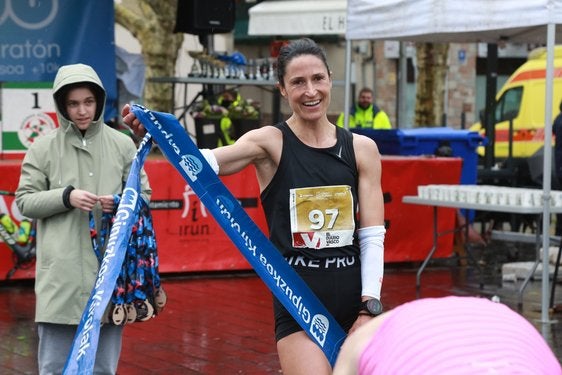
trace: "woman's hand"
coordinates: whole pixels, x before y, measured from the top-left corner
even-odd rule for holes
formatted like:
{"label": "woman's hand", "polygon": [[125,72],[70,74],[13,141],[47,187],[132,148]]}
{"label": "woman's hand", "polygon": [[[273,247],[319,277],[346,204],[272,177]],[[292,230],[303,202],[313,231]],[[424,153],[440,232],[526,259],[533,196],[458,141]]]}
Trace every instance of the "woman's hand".
{"label": "woman's hand", "polygon": [[104,196],[100,196],[99,199],[100,204],[104,213],[111,213],[113,212],[115,207],[113,195],[106,195]]}
{"label": "woman's hand", "polygon": [[348,334],[350,334],[357,330],[358,328],[367,323],[371,321],[371,320],[375,317],[364,314],[360,314],[350,329]]}
{"label": "woman's hand", "polygon": [[71,206],[85,211],[92,211],[93,208],[98,201],[98,196],[94,194],[87,191],[78,189],[73,189],[70,194],[69,199]]}
{"label": "woman's hand", "polygon": [[131,109],[129,104],[125,104],[122,109],[121,114],[123,118],[123,122],[129,126],[137,137],[143,138],[146,133],[146,130],[140,121],[131,110]]}

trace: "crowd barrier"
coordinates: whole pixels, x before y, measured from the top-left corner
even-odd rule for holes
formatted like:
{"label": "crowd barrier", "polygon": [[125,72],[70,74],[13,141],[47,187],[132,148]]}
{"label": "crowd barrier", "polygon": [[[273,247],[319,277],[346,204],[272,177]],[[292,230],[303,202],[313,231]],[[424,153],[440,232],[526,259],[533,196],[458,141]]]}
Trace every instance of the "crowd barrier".
{"label": "crowd barrier", "polygon": [[[161,273],[178,273],[245,270],[251,269],[249,265],[210,215],[194,193],[177,172],[167,161],[159,157],[152,157],[144,164],[153,190],[151,205],[158,246]],[[432,244],[432,212],[430,207],[403,204],[402,197],[408,195],[416,195],[418,185],[441,184],[459,184],[463,159],[419,156],[382,156],[382,183],[385,201],[385,221],[387,228],[385,247],[385,262],[415,262],[423,260]],[[248,167],[236,175],[221,177],[225,184],[260,228],[267,234],[267,227],[259,196],[259,190],[253,167]],[[15,191],[19,178],[21,160],[0,160],[0,190]],[[4,280],[13,263],[11,251],[4,243],[0,243],[0,280]],[[453,252],[453,234],[439,237],[438,249],[433,258],[449,257]],[[453,230],[455,223],[455,209],[446,209],[439,216],[439,232]],[[13,196],[0,196],[0,212],[8,211],[16,220],[20,219]],[[21,269],[14,273],[12,279],[26,279],[34,277],[34,267]]]}

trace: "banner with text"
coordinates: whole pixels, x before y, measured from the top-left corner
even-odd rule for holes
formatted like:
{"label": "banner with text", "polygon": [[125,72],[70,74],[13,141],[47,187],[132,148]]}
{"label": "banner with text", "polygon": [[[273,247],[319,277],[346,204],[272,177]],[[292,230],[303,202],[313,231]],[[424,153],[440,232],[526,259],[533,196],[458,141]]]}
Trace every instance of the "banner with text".
{"label": "banner with text", "polygon": [[66,64],[83,63],[90,65],[97,71],[104,85],[108,95],[105,118],[109,119],[117,114],[115,103],[117,96],[115,48],[114,35],[115,24],[114,15],[114,0],[91,1],[87,0],[37,0],[33,1],[11,0],[0,0],[0,82],[52,82],[59,67]]}

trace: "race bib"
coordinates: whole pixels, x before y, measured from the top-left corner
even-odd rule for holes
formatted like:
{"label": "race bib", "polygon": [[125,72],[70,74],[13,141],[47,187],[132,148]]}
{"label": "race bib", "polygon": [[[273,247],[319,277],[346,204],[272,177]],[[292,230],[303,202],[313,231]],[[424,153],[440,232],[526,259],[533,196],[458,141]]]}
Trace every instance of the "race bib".
{"label": "race bib", "polygon": [[346,185],[339,186],[328,186],[290,189],[290,209],[292,240],[293,247],[300,248],[320,249],[325,248],[340,247],[352,244],[355,227],[354,219],[353,198],[351,187]]}

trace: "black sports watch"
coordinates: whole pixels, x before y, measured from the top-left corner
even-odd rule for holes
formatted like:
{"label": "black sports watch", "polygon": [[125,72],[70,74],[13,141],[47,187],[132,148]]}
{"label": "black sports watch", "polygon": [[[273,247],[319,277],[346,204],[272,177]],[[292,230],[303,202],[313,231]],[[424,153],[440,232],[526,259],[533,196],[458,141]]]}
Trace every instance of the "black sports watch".
{"label": "black sports watch", "polygon": [[383,308],[382,304],[378,299],[374,298],[366,301],[361,302],[360,307],[360,313],[367,315],[374,316],[372,317],[379,315],[383,312]]}

